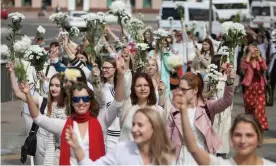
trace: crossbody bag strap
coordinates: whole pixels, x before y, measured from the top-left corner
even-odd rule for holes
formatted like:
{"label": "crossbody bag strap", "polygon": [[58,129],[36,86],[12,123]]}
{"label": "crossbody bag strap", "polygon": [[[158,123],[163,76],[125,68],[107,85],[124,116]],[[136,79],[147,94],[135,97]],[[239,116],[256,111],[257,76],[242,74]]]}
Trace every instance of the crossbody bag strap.
{"label": "crossbody bag strap", "polygon": [[[37,133],[39,127],[40,126],[36,125],[33,121],[31,129],[29,133],[29,137],[30,136]],[[40,109],[40,113],[43,115],[45,111],[45,109],[47,105],[47,98],[43,98],[43,99]]]}
{"label": "crossbody bag strap", "polygon": [[49,64],[46,69],[45,77],[46,76],[47,77],[49,72],[50,66]]}

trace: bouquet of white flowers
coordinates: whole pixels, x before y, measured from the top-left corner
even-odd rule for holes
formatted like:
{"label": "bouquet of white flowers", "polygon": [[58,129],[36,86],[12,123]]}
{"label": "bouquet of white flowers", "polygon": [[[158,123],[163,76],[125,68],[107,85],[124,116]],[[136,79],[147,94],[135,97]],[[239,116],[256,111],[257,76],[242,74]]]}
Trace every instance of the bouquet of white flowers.
{"label": "bouquet of white flowers", "polygon": [[124,36],[123,29],[123,24],[128,24],[126,23],[130,20],[131,16],[130,13],[126,11],[127,7],[125,3],[122,1],[119,0],[117,1],[112,2],[111,6],[109,7],[110,9],[110,13],[114,15],[115,16],[117,16],[117,21],[121,28],[122,35]]}
{"label": "bouquet of white flowers", "polygon": [[95,48],[95,39],[96,35],[100,36],[101,37],[104,31],[106,23],[106,14],[102,12],[97,12],[99,13],[90,13],[83,16],[81,17],[85,20],[87,29],[87,38],[89,42],[89,46],[87,46],[86,52],[88,53],[88,57],[89,61],[93,62],[95,59],[94,55],[95,56],[98,56],[95,51],[94,46]]}
{"label": "bouquet of white flowers", "polygon": [[38,92],[42,95],[46,94],[45,93],[43,85],[44,81],[43,82],[42,78],[39,78],[40,74],[43,70],[44,69],[44,65],[47,61],[48,59],[48,55],[46,50],[38,45],[31,45],[28,50],[27,50],[25,54],[25,58],[30,62],[31,66],[34,66],[35,69],[39,80],[40,82],[40,86],[38,90]]}
{"label": "bouquet of white flowers", "polygon": [[26,35],[25,35],[21,37],[21,40],[16,41],[14,44],[13,48],[15,53],[15,57],[21,59],[25,56],[24,55],[25,51],[29,48],[32,42],[30,38]]}
{"label": "bouquet of white flowers", "polygon": [[33,67],[34,65],[35,70],[38,72],[43,70],[44,68],[44,64],[47,62],[48,58],[47,51],[43,48],[38,45],[31,45],[27,51],[25,53],[25,58],[30,62]]}
{"label": "bouquet of white flowers", "polygon": [[6,39],[10,42],[9,46],[10,50],[10,58],[13,62],[14,58],[15,60],[14,45],[17,37],[21,36],[19,32],[22,27],[21,25],[21,21],[25,19],[25,16],[23,14],[17,12],[13,13],[10,13],[8,16],[8,18],[12,20],[12,24],[7,25],[9,26],[9,31],[10,33],[7,37],[6,35]]}
{"label": "bouquet of white flowers", "polygon": [[242,44],[244,37],[246,34],[246,33],[245,29],[243,25],[239,23],[235,23],[230,21],[226,22],[225,21],[222,25],[223,36],[223,40],[221,45],[223,46],[227,46],[229,50],[229,57],[230,65],[233,66],[234,66],[234,59],[235,51],[234,53],[236,46],[237,46]]}
{"label": "bouquet of white flowers", "polygon": [[166,39],[169,35],[169,34],[170,33],[165,30],[160,28],[157,30],[153,31],[155,43],[156,48],[157,47],[159,47],[159,44],[163,42],[162,41]]}
{"label": "bouquet of white flowers", "polygon": [[40,25],[37,27],[36,38],[42,37],[46,32],[45,28],[44,28]]}
{"label": "bouquet of white flowers", "polygon": [[72,27],[69,32],[69,36],[70,38],[79,36],[80,32],[80,30],[76,27]]}
{"label": "bouquet of white flowers", "polygon": [[26,35],[21,37],[21,40],[15,42],[14,46],[13,46],[15,62],[15,73],[18,78],[19,82],[24,81],[26,81],[27,77],[27,75],[23,64],[21,60],[25,57],[24,56],[25,53],[31,45],[32,42],[31,39],[27,36]]}
{"label": "bouquet of white flowers", "polygon": [[18,12],[13,12],[15,13],[10,13],[8,16],[8,18],[12,19],[13,22],[20,22],[25,19],[25,16],[22,14]]}
{"label": "bouquet of white flowers", "polygon": [[176,69],[183,65],[183,59],[180,55],[176,55],[174,54],[172,55],[167,57],[168,66],[172,69]]}
{"label": "bouquet of white flowers", "polygon": [[129,32],[131,36],[135,42],[139,42],[138,43],[143,41],[143,36],[142,32],[143,34],[142,30],[144,29],[144,23],[141,21],[135,18],[133,18],[128,22],[127,27]]}
{"label": "bouquet of white flowers", "polygon": [[147,61],[147,56],[146,52],[149,47],[148,44],[144,43],[136,43],[135,46],[135,53],[136,51],[135,61],[134,66],[135,64],[135,71],[139,72],[143,72],[144,70],[145,64]]}
{"label": "bouquet of white flowers", "polygon": [[214,64],[209,64],[211,65],[208,65],[206,70],[207,74],[207,75],[209,79],[210,84],[214,86],[215,88],[218,83],[219,81],[219,77],[223,74],[217,71],[217,68],[219,67]]}
{"label": "bouquet of white flowers", "polygon": [[49,16],[49,18],[52,22],[56,23],[58,27],[63,28],[66,20],[68,16],[68,13],[67,12],[63,13],[64,12],[57,12],[59,13],[55,13]]}

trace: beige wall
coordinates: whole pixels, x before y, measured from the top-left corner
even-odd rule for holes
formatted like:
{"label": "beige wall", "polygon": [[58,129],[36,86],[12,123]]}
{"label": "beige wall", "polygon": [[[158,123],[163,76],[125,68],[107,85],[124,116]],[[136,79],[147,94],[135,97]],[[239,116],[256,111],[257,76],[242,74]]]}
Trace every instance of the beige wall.
{"label": "beige wall", "polygon": [[41,8],[42,6],[42,1],[40,0],[32,0],[32,7],[35,8]]}
{"label": "beige wall", "polygon": [[15,0],[15,7],[21,7],[22,5],[22,0]]}
{"label": "beige wall", "polygon": [[[107,0],[90,0],[90,8],[94,8],[105,9],[109,8],[107,6]],[[68,6],[68,0],[52,0],[52,6],[50,7],[54,8],[57,7],[58,3],[61,8],[67,8]],[[159,9],[162,3],[162,0],[152,0],[152,9]],[[35,8],[41,8],[42,4],[42,0],[32,0],[32,7]],[[143,0],[134,0],[136,1],[135,6],[136,9],[143,9]],[[15,7],[22,7],[22,0],[15,0]]]}

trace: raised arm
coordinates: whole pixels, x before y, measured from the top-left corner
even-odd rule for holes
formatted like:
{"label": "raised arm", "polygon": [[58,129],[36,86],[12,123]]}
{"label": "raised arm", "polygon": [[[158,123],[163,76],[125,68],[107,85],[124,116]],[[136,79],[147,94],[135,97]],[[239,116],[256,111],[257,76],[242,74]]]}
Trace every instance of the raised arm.
{"label": "raised arm", "polygon": [[106,111],[102,111],[100,112],[104,112],[98,116],[98,120],[100,121],[102,128],[108,128],[112,123],[118,114],[123,102],[124,98],[124,60],[122,57],[118,57],[116,58],[117,74],[117,84],[115,90],[115,101],[113,101]]}
{"label": "raised arm", "polygon": [[207,106],[211,114],[212,120],[213,120],[214,115],[223,111],[232,104],[233,100],[234,92],[234,87],[233,83],[236,76],[236,73],[234,69],[229,69],[227,75],[227,79],[224,91],[223,98],[217,99],[219,100],[211,101],[210,100],[207,102]]}
{"label": "raised arm", "polygon": [[33,118],[35,123],[39,126],[50,132],[55,134],[59,136],[61,135],[61,133],[66,121],[61,119],[50,118],[44,115],[41,115],[37,106],[33,98],[30,94],[30,92],[29,85],[26,83],[20,83],[20,88],[22,92],[23,93],[25,94],[31,117]]}
{"label": "raised arm", "polygon": [[[6,67],[10,74],[10,79],[13,91],[14,91],[16,97],[25,102],[27,101],[25,94],[21,91],[19,85],[18,85],[14,69],[14,64],[12,62],[8,62],[6,65]],[[37,98],[34,98],[34,101],[37,106],[38,104],[39,103]]]}
{"label": "raised arm", "polygon": [[199,165],[209,165],[210,163],[210,158],[208,152],[207,152],[203,149],[201,149],[198,145],[195,137],[190,125],[190,121],[188,117],[187,108],[187,102],[185,97],[184,96],[183,92],[179,90],[175,90],[173,93],[173,102],[176,108],[180,110],[182,123],[182,127],[185,144],[188,150],[191,154],[195,160]]}

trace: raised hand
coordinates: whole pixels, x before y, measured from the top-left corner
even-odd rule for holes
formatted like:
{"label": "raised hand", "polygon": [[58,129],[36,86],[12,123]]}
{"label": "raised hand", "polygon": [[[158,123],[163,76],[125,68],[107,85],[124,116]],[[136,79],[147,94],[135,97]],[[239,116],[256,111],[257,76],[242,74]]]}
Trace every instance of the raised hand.
{"label": "raised hand", "polygon": [[30,93],[30,88],[28,83],[26,82],[20,82],[19,85],[19,89],[20,89],[22,93],[26,94],[26,95]]}
{"label": "raised hand", "polygon": [[13,72],[14,70],[14,65],[12,61],[8,61],[6,65],[6,67],[9,72]]}
{"label": "raised hand", "polygon": [[160,96],[164,94],[165,90],[165,86],[163,82],[164,81],[160,81],[158,87],[158,91]]}
{"label": "raised hand", "polygon": [[231,67],[226,71],[227,73],[227,82],[229,83],[230,80],[234,80],[236,77],[236,71]]}
{"label": "raised hand", "polygon": [[72,126],[68,126],[65,131],[65,137],[66,141],[70,146],[71,148],[75,149],[80,148],[80,146],[78,142],[77,137],[73,130]]}
{"label": "raised hand", "polygon": [[117,73],[120,74],[124,74],[124,67],[125,69],[124,64],[124,59],[120,56],[116,56],[116,65]]}
{"label": "raised hand", "polygon": [[187,110],[184,108],[187,108],[187,101],[183,93],[180,89],[176,88],[178,89],[173,90],[173,98],[172,102],[175,107],[180,110]]}
{"label": "raised hand", "polygon": [[99,71],[98,67],[93,67],[92,72],[93,78],[98,79],[100,78],[100,69]]}

